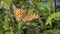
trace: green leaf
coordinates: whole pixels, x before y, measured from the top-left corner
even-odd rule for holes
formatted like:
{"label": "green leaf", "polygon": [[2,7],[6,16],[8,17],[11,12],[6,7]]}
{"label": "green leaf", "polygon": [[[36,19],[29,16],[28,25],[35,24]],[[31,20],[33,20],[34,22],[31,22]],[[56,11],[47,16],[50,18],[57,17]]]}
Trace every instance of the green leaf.
{"label": "green leaf", "polygon": [[3,28],[6,30],[10,29],[9,28],[8,16],[5,16],[4,22],[3,25],[4,23]]}
{"label": "green leaf", "polygon": [[26,29],[28,27],[26,26],[25,26],[21,29]]}
{"label": "green leaf", "polygon": [[3,0],[4,4],[6,5],[7,9],[10,9],[10,7],[12,3],[13,0]]}
{"label": "green leaf", "polygon": [[22,27],[24,23],[25,22],[18,22],[18,29],[20,30]]}
{"label": "green leaf", "polygon": [[51,26],[52,24],[52,19],[57,18],[55,17],[60,17],[60,12],[56,12],[58,13],[54,13],[49,16],[46,22],[46,25],[50,24]]}
{"label": "green leaf", "polygon": [[0,3],[0,9],[4,6],[2,5],[4,4]]}
{"label": "green leaf", "polygon": [[12,32],[7,32],[4,34],[15,34]]}
{"label": "green leaf", "polygon": [[28,11],[29,12],[33,12],[35,10],[33,8],[29,8]]}
{"label": "green leaf", "polygon": [[8,5],[10,5],[12,2],[12,0],[3,0],[3,2],[4,2]]}

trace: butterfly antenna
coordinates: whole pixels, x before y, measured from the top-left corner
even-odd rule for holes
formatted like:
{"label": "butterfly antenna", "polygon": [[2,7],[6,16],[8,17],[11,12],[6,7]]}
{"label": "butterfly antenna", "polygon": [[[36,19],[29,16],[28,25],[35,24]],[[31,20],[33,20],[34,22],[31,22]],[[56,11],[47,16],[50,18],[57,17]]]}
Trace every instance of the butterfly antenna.
{"label": "butterfly antenna", "polygon": [[12,6],[13,10],[17,8],[16,7],[12,2]]}

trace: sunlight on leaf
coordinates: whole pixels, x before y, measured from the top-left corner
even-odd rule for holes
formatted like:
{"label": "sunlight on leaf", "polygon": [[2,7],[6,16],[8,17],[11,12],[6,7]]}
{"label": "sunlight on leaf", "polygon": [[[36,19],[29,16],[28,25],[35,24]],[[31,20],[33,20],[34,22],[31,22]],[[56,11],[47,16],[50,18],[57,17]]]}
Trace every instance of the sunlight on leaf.
{"label": "sunlight on leaf", "polygon": [[46,22],[46,25],[50,24],[51,26],[52,24],[52,19],[57,18],[55,17],[60,17],[60,12],[56,12],[58,13],[53,13],[53,14],[49,16]]}

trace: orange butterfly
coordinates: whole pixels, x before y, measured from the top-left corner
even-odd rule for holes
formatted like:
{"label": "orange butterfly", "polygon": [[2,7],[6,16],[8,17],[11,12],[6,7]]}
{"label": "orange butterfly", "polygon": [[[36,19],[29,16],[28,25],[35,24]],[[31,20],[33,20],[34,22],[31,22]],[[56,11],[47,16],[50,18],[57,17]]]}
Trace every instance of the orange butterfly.
{"label": "orange butterfly", "polygon": [[28,12],[27,11],[22,9],[16,8],[14,4],[13,5],[13,11],[16,17],[17,22],[18,21],[22,21],[26,22],[27,21],[31,21],[31,20],[39,18],[39,16],[38,15],[34,13]]}

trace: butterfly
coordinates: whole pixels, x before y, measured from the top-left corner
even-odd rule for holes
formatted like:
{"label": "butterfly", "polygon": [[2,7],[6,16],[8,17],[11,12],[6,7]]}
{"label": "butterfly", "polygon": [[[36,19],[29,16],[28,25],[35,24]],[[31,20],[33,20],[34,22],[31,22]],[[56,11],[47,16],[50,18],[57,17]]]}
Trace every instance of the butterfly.
{"label": "butterfly", "polygon": [[31,20],[36,19],[40,17],[35,13],[27,12],[26,10],[17,8],[15,7],[17,6],[13,5],[13,11],[15,15],[17,21],[25,21],[23,22],[29,21],[33,21]]}

